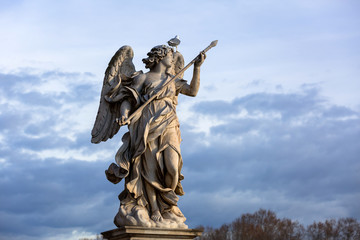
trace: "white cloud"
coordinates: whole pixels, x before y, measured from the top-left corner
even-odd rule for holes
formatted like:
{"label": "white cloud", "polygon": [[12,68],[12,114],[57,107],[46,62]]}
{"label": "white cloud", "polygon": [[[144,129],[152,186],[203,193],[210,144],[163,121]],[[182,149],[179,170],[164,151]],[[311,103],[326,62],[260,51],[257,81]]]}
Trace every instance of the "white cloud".
{"label": "white cloud", "polygon": [[114,154],[107,150],[98,151],[91,153],[89,153],[89,149],[87,148],[73,149],[65,149],[60,147],[62,146],[59,146],[59,147],[55,149],[51,149],[37,150],[36,151],[29,149],[21,149],[21,153],[27,155],[29,155],[36,159],[44,160],[51,159],[57,159],[62,161],[63,162],[76,160],[83,161],[90,161],[88,162],[95,161],[112,159]]}

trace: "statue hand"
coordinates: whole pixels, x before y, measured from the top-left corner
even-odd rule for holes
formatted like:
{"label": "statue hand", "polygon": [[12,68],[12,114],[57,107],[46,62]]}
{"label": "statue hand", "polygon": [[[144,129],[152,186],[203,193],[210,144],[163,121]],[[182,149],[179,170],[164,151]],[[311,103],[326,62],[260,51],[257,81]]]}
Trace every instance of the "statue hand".
{"label": "statue hand", "polygon": [[198,56],[194,64],[195,67],[200,67],[206,58],[206,56],[205,52],[202,51]]}
{"label": "statue hand", "polygon": [[112,103],[113,102],[112,98],[107,95],[105,95],[104,98],[107,102]]}
{"label": "statue hand", "polygon": [[121,118],[116,118],[116,122],[121,126],[125,125],[125,122],[128,117],[126,116],[121,116]]}

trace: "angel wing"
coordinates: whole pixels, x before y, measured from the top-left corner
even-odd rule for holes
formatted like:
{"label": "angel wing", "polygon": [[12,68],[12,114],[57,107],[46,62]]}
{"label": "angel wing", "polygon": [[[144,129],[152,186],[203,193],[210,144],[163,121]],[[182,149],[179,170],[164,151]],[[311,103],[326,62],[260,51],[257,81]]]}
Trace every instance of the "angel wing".
{"label": "angel wing", "polygon": [[135,67],[132,61],[134,54],[132,48],[129,46],[122,46],[115,54],[110,61],[106,70],[101,93],[99,107],[95,122],[91,133],[92,135],[91,143],[99,143],[113,137],[117,133],[120,128],[119,124],[116,122],[116,118],[120,118],[120,110],[121,102],[117,101],[112,101],[112,96],[116,95],[121,86],[130,84],[132,79],[131,77],[135,72]]}
{"label": "angel wing", "polygon": [[[176,51],[173,55],[173,65],[170,71],[170,74],[175,75],[183,69],[184,65],[184,58],[182,54],[180,52]],[[181,80],[183,77],[184,73],[182,73],[179,77]]]}

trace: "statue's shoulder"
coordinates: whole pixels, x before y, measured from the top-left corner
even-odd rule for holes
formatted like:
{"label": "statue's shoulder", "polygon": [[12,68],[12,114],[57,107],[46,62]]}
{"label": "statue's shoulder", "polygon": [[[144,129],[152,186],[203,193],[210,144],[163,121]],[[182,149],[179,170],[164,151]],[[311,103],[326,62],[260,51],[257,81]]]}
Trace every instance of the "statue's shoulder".
{"label": "statue's shoulder", "polygon": [[138,71],[134,72],[131,76],[131,78],[135,78],[134,79],[143,76],[141,75],[145,75],[141,69],[140,71]]}
{"label": "statue's shoulder", "polygon": [[146,73],[143,73],[143,71],[136,71],[138,72],[133,72],[135,73],[131,76],[132,80],[132,85],[135,87],[140,87],[145,81],[147,77]]}

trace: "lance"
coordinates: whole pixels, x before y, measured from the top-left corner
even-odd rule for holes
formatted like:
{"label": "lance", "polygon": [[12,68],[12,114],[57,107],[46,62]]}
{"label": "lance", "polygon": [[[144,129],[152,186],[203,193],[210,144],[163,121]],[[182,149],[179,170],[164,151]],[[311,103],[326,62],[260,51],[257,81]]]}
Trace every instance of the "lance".
{"label": "lance", "polygon": [[167,82],[161,87],[161,89],[144,103],[125,120],[122,122],[117,118],[116,120],[120,126],[122,126],[130,123],[131,120],[140,112],[152,101],[156,98],[161,94],[163,89],[169,85],[169,84],[175,80],[192,65],[194,64],[198,57],[202,52],[205,53],[209,50],[217,45],[218,40],[215,40],[211,42],[211,44],[202,51],[201,51],[199,55],[198,55],[189,63],[175,75]]}

